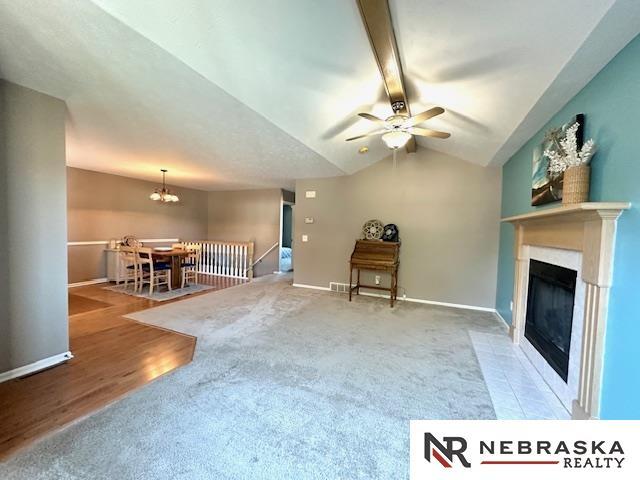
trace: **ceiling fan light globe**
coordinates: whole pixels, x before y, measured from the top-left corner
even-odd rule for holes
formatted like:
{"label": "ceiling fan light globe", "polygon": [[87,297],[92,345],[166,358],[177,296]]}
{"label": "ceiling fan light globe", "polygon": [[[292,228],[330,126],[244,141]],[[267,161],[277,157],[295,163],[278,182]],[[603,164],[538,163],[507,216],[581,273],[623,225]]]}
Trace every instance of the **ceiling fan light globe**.
{"label": "ceiling fan light globe", "polygon": [[149,198],[154,201],[162,200],[161,199],[161,195],[157,192],[153,192],[150,196]]}
{"label": "ceiling fan light globe", "polygon": [[382,139],[388,148],[395,149],[402,148],[411,139],[411,135],[407,132],[400,130],[396,130],[383,134]]}

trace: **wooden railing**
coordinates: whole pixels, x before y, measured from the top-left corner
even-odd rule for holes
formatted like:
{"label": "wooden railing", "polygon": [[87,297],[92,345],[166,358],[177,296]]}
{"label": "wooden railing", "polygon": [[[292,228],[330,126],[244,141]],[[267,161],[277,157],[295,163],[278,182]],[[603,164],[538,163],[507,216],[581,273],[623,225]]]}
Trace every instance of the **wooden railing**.
{"label": "wooden railing", "polygon": [[264,258],[278,247],[279,247],[279,242],[277,242],[273,245],[265,252],[254,262],[251,265],[252,268],[256,265],[260,263]]}
{"label": "wooden railing", "polygon": [[207,241],[183,242],[187,246],[200,246],[202,252],[200,258],[199,263],[196,268],[198,273],[235,278],[245,278],[249,280],[253,278],[253,262],[254,246],[253,242],[228,242],[205,240]]}

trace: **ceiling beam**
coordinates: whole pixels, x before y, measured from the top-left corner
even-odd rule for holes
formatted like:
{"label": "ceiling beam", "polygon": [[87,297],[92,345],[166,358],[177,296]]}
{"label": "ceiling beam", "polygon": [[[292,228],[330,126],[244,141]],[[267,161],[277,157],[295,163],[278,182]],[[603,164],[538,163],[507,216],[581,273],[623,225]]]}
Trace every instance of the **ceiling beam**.
{"label": "ceiling beam", "polygon": [[[407,98],[404,83],[404,76],[398,51],[396,39],[391,19],[388,0],[356,0],[366,30],[390,103],[396,112],[410,116],[410,108]],[[406,145],[407,152],[412,153],[416,151],[416,144],[414,136]]]}

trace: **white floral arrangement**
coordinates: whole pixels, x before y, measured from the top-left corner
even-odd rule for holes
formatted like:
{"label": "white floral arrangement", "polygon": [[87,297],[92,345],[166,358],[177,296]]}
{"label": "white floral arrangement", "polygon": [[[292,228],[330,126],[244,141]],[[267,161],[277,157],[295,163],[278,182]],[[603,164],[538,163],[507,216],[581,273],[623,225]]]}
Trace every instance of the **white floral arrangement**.
{"label": "white floral arrangement", "polygon": [[546,149],[543,154],[550,159],[548,171],[551,175],[556,176],[564,172],[571,167],[589,164],[596,151],[596,145],[592,138],[586,141],[579,151],[577,147],[577,131],[580,123],[576,122],[567,128],[564,138],[559,140],[560,148],[557,150]]}

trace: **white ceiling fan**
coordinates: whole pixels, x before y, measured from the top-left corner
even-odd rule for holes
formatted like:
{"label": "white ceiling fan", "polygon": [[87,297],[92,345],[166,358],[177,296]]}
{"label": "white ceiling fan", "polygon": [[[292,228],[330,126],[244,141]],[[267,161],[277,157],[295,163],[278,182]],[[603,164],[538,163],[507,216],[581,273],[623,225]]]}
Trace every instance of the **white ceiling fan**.
{"label": "white ceiling fan", "polygon": [[[405,145],[412,135],[436,138],[445,139],[450,137],[450,133],[442,132],[424,128],[417,127],[417,125],[445,112],[442,107],[434,107],[426,111],[411,117],[401,113],[395,113],[384,120],[368,113],[358,113],[359,116],[377,124],[383,128],[369,133],[349,138],[345,141],[351,141],[370,136],[382,135],[382,139],[388,147],[393,149],[400,148]],[[401,110],[393,104],[394,112]]]}

